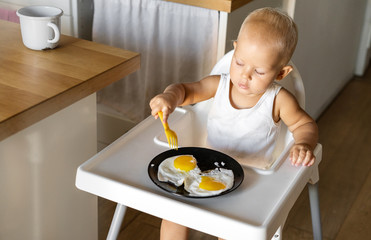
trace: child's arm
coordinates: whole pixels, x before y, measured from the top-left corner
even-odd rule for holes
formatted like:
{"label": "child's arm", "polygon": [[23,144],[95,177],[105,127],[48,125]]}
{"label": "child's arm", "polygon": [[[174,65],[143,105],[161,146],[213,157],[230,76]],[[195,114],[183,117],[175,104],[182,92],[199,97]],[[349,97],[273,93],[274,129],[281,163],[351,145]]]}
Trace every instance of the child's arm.
{"label": "child's arm", "polygon": [[288,129],[292,132],[294,139],[295,143],[290,152],[290,159],[293,165],[299,166],[300,165],[306,166],[310,166],[314,163],[315,159],[313,152],[318,140],[318,129],[317,125],[313,119],[300,107],[296,100],[294,96],[285,89],[282,89],[279,93],[276,98],[275,107],[275,116],[279,116],[288,127]]}
{"label": "child's arm", "polygon": [[183,106],[196,103],[201,101],[206,100],[214,96],[216,92],[219,82],[221,76],[210,76],[206,77],[200,81],[196,82],[172,84],[167,87],[162,94],[160,94],[151,99],[150,104],[151,110],[151,114],[156,118],[158,117],[157,113],[162,110],[163,114],[163,119],[165,123],[169,115],[174,111],[177,106]]}

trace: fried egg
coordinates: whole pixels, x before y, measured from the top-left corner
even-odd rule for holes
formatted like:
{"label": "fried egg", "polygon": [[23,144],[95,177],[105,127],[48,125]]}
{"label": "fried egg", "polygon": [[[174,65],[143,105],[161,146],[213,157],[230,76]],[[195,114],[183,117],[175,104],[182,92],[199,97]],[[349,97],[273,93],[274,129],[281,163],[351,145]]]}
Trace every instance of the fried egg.
{"label": "fried egg", "polygon": [[165,182],[170,182],[176,186],[181,186],[187,176],[197,175],[202,171],[198,168],[196,159],[191,155],[179,155],[168,158],[161,162],[159,166],[157,175],[159,180]]}
{"label": "fried egg", "polygon": [[221,168],[217,168],[212,170],[195,175],[190,175],[185,179],[184,184],[184,189],[190,193],[190,195],[197,196],[208,196],[217,195],[233,187],[234,179],[234,175],[232,170]]}

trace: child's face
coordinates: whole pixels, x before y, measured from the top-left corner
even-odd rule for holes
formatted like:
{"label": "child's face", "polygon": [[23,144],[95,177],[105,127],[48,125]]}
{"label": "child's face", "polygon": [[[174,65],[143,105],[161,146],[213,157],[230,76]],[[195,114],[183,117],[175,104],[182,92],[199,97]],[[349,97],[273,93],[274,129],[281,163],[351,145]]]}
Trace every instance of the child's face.
{"label": "child's face", "polygon": [[282,67],[282,56],[275,46],[269,43],[269,36],[266,36],[267,38],[258,37],[253,31],[252,33],[239,36],[238,40],[234,43],[235,51],[231,64],[230,73],[231,80],[235,88],[242,94],[252,96],[252,97],[262,95],[275,79],[280,80],[288,74],[292,70],[291,66]]}

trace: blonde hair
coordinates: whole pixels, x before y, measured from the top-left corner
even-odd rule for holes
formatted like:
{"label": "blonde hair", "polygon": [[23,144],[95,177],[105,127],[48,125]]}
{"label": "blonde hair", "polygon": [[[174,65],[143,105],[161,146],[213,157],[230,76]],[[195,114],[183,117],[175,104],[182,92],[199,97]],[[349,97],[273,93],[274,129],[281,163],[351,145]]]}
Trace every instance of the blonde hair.
{"label": "blonde hair", "polygon": [[282,52],[284,65],[288,63],[292,56],[296,47],[298,39],[298,32],[297,27],[295,23],[292,18],[285,13],[277,9],[267,7],[258,9],[250,13],[245,19],[240,29],[239,36],[243,30],[244,26],[249,22],[258,22],[268,25],[267,32],[263,32],[263,34],[269,34],[275,42],[278,47]]}

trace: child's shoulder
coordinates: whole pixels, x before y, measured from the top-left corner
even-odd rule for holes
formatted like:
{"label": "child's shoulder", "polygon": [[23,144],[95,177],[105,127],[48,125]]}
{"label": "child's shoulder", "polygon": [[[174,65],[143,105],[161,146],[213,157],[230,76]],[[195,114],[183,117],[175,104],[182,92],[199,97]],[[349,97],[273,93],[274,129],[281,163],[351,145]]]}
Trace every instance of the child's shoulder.
{"label": "child's shoulder", "polygon": [[196,100],[196,102],[205,100],[215,96],[215,94],[218,88],[220,79],[220,75],[211,75],[205,77],[199,81],[186,84],[187,87],[194,96],[193,97],[198,100]]}
{"label": "child's shoulder", "polygon": [[221,82],[222,76],[223,75],[210,75],[204,78],[200,81],[203,85],[207,85],[209,87],[214,87],[212,88],[218,87],[220,80]]}
{"label": "child's shoulder", "polygon": [[279,98],[283,100],[296,100],[295,96],[288,90],[284,87],[278,84],[276,85],[280,87],[280,89],[277,95],[277,98]]}
{"label": "child's shoulder", "polygon": [[284,108],[288,109],[286,108],[296,109],[300,108],[300,106],[295,96],[289,91],[286,88],[282,87],[278,93],[275,100],[275,105],[277,110],[281,110]]}

